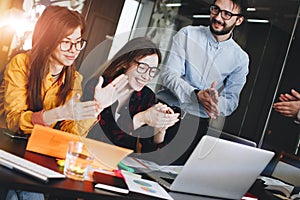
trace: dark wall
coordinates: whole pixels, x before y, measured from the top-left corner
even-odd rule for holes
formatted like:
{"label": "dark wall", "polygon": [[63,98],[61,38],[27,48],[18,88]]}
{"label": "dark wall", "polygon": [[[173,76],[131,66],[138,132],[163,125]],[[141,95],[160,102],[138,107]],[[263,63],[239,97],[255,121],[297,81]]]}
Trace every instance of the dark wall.
{"label": "dark wall", "polygon": [[[283,151],[290,153],[294,153],[299,133],[300,133],[300,126],[294,123],[293,119],[285,117],[276,112],[271,108],[273,103],[277,101],[280,93],[289,93],[292,87],[300,91],[299,73],[297,73],[300,61],[299,53],[300,47],[300,43],[298,37],[299,33],[296,33],[292,41],[291,49],[288,48],[292,33],[292,29],[288,30],[271,24],[266,25],[252,24],[248,24],[247,35],[247,39],[245,49],[250,55],[250,71],[247,82],[241,94],[240,103],[238,109],[229,117],[227,117],[224,128],[227,131],[255,141],[259,143],[262,135],[265,135],[263,142],[263,147],[274,150],[278,152]],[[280,76],[281,70],[283,70],[282,78]],[[284,63],[286,55],[287,57],[286,63]]]}
{"label": "dark wall", "polygon": [[240,135],[258,142],[262,133],[270,107],[272,104],[272,100],[275,90],[277,82],[283,63],[289,39],[289,34],[270,24],[248,24],[248,31],[245,49],[248,52],[250,59],[249,73],[247,78],[247,82],[241,94],[240,103],[238,109],[231,116],[227,118],[224,129],[234,133],[238,133]]}
{"label": "dark wall", "polygon": [[[294,122],[294,118],[288,118],[281,115],[273,111],[270,118],[270,122],[268,125],[267,133],[264,144],[279,151],[282,150],[291,153],[295,153],[299,135],[300,135],[300,126]],[[300,54],[299,56],[300,48],[300,32],[299,27],[294,36],[292,42],[290,50],[289,48],[286,64],[283,73],[281,81],[279,85],[278,91],[276,94],[276,100],[277,102],[279,97],[280,93],[289,93],[292,88],[300,91],[299,67],[300,59]]]}

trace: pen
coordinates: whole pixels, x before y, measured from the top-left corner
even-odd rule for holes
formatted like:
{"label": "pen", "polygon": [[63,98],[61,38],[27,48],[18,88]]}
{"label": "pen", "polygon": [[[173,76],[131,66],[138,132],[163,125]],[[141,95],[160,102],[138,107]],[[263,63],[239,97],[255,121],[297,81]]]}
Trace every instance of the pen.
{"label": "pen", "polygon": [[127,166],[123,163],[120,161],[118,164],[118,165],[120,168],[133,173],[136,171],[132,168]]}

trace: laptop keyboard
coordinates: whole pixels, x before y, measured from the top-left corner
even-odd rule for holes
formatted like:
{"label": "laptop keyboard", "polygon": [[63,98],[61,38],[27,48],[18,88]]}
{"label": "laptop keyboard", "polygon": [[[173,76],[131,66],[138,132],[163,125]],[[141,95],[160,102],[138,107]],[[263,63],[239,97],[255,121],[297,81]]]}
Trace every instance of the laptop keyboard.
{"label": "laptop keyboard", "polygon": [[48,182],[50,178],[65,178],[65,175],[61,174],[57,172],[42,166],[10,153],[0,149],[0,165],[2,165],[6,167],[11,169],[15,169],[33,177],[34,177],[44,182]]}
{"label": "laptop keyboard", "polygon": [[172,184],[174,180],[174,178],[162,177],[160,178],[162,179],[169,183],[170,184]]}

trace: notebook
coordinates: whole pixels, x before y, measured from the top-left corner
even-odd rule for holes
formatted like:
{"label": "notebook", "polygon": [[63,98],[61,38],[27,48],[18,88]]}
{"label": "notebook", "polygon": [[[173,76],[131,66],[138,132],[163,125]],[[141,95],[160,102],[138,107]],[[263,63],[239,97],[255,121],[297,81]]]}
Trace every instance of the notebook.
{"label": "notebook", "polygon": [[[230,141],[213,136],[205,135],[201,140],[177,176],[173,174],[160,172],[147,172],[147,175],[151,178],[155,180],[163,186],[171,191],[188,193],[216,197],[231,199],[240,199],[248,190],[272,158],[274,156],[274,152],[269,151]],[[157,173],[161,173],[160,177]]]}

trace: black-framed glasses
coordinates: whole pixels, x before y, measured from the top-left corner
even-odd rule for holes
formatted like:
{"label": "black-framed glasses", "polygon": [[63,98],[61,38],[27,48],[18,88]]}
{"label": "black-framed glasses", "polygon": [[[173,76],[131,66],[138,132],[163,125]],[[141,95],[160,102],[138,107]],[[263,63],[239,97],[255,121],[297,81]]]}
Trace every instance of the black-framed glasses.
{"label": "black-framed glasses", "polygon": [[243,15],[241,14],[237,14],[231,13],[231,12],[226,10],[222,10],[216,5],[211,5],[210,8],[210,13],[214,15],[218,15],[221,11],[221,17],[225,20],[229,20],[232,18],[230,17],[236,16],[240,17]]}
{"label": "black-framed glasses", "polygon": [[83,39],[80,40],[74,43],[70,41],[61,41],[60,43],[60,47],[61,51],[68,51],[74,46],[76,47],[74,48],[78,51],[80,51],[85,48],[87,41]]}
{"label": "black-framed glasses", "polygon": [[143,74],[145,74],[148,70],[149,72],[149,76],[153,78],[160,72],[160,69],[157,67],[151,67],[147,64],[145,63],[139,62],[135,60],[135,61],[138,65],[137,64],[137,69],[136,69],[138,73]]}

